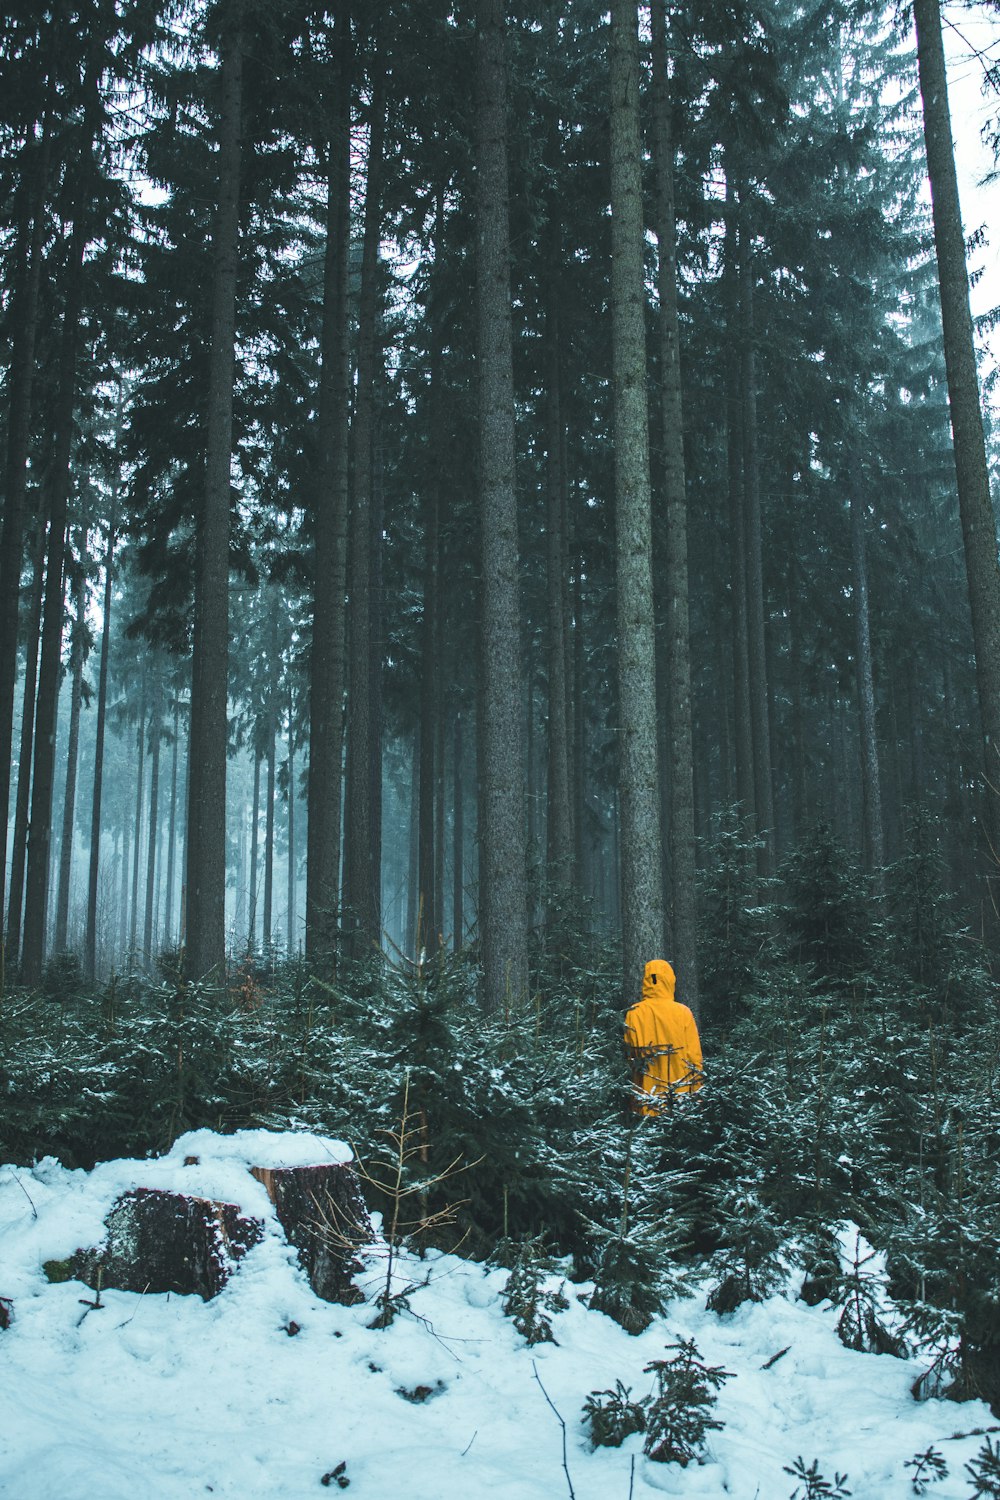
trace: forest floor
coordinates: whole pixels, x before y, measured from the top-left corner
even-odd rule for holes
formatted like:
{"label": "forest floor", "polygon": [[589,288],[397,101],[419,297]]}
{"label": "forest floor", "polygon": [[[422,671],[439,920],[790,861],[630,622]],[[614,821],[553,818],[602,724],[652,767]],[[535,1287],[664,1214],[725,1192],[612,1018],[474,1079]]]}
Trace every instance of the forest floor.
{"label": "forest floor", "polygon": [[[508,1272],[443,1253],[402,1254],[399,1285],[417,1288],[390,1327],[374,1331],[372,1302],[385,1281],[384,1245],[365,1253],[364,1302],[348,1308],[316,1299],[248,1163],[296,1164],[304,1146],[342,1159],[340,1143],[253,1131],[226,1137],[199,1130],[156,1161],[118,1160],[84,1173],[47,1158],[32,1168],[0,1166],[0,1297],[11,1299],[14,1318],[0,1337],[0,1495],[10,1500],[191,1500],[200,1494],[243,1500],[298,1500],[347,1481],[358,1500],[558,1500],[625,1500],[655,1495],[785,1500],[804,1485],[787,1471],[800,1457],[828,1482],[856,1500],[901,1500],[914,1492],[906,1462],[934,1446],[949,1469],[927,1492],[944,1500],[965,1500],[973,1486],[966,1468],[996,1424],[985,1404],[912,1399],[918,1362],[853,1352],[837,1339],[837,1309],[796,1299],[799,1277],[790,1274],[786,1292],[722,1317],[706,1310],[704,1290],[674,1303],[638,1338],[586,1304],[588,1284],[564,1284],[569,1306],[550,1315],[556,1342],[528,1345],[501,1308]],[[267,1231],[216,1299],[104,1291],[101,1308],[79,1281],[50,1284],[42,1265],[102,1241],[104,1216],[119,1194],[139,1185],[194,1191],[237,1203],[266,1221]],[[653,1387],[644,1367],[680,1340],[694,1339],[705,1363],[733,1373],[719,1393],[702,1463],[683,1467],[646,1458],[638,1434],[618,1448],[593,1448],[581,1412],[589,1393],[626,1385],[637,1399]]]}

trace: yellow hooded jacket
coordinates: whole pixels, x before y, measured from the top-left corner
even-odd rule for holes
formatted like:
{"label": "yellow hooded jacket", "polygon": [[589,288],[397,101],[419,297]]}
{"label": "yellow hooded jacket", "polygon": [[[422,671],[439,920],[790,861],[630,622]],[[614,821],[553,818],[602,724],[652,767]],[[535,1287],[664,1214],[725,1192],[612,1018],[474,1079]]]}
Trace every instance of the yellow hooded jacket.
{"label": "yellow hooded jacket", "polygon": [[[693,1092],[701,1087],[702,1051],[695,1019],[690,1009],[675,1000],[675,974],[670,964],[660,958],[646,964],[643,982],[642,999],[626,1013],[624,1041],[632,1059],[633,1082],[646,1093],[662,1095]],[[642,1114],[656,1114],[657,1108],[638,1106]]]}

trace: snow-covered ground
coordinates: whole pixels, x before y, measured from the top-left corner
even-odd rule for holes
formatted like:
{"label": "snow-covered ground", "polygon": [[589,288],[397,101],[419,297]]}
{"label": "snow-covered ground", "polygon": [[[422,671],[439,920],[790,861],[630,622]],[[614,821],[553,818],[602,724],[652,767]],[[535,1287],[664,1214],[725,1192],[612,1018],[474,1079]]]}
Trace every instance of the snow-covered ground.
{"label": "snow-covered ground", "polygon": [[[677,1302],[638,1339],[580,1301],[589,1288],[567,1285],[569,1308],[551,1315],[558,1344],[527,1345],[500,1309],[507,1273],[444,1254],[402,1258],[401,1275],[419,1286],[410,1306],[386,1331],[371,1330],[372,1306],[337,1307],[315,1298],[248,1163],[277,1166],[345,1157],[340,1143],[299,1134],[196,1132],[157,1161],[115,1161],[86,1174],[47,1159],[32,1169],[0,1166],[0,1296],[14,1300],[14,1321],[0,1336],[0,1495],[15,1500],[183,1500],[206,1494],[242,1500],[300,1500],[347,1479],[357,1500],[558,1500],[616,1500],[655,1495],[787,1500],[797,1483],[782,1470],[800,1455],[828,1477],[846,1473],[854,1500],[900,1500],[913,1493],[905,1461],[934,1444],[948,1463],[949,1475],[927,1493],[954,1500],[971,1492],[964,1466],[982,1447],[983,1436],[953,1436],[996,1425],[985,1405],[912,1400],[916,1363],[847,1351],[837,1339],[835,1310],[778,1296],[723,1318],[706,1311],[703,1296]],[[103,1217],[119,1193],[138,1185],[182,1189],[234,1202],[267,1221],[268,1231],[216,1299],[105,1291],[101,1310],[87,1310],[88,1290],[79,1282],[48,1284],[42,1264],[103,1240]],[[587,1394],[623,1383],[638,1397],[652,1387],[642,1368],[679,1337],[694,1338],[705,1362],[736,1373],[721,1390],[714,1414],[726,1425],[709,1436],[705,1463],[683,1469],[645,1459],[639,1435],[619,1449],[592,1450],[580,1418]],[[376,1246],[367,1260],[365,1292],[373,1298],[385,1272]],[[546,1395],[567,1424],[567,1479],[560,1426]]]}

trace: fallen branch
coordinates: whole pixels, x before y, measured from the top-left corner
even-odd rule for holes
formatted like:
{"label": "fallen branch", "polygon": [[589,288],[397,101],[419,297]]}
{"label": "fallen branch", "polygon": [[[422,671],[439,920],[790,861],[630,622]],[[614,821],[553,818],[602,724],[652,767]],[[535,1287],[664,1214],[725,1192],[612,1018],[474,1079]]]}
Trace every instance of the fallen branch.
{"label": "fallen branch", "polygon": [[547,1403],[559,1422],[562,1432],[563,1469],[565,1474],[569,1491],[570,1500],[576,1500],[575,1494],[568,1466],[567,1441],[567,1430],[565,1422],[546,1391],[537,1370],[537,1366],[533,1360],[532,1365],[534,1377],[538,1384]]}

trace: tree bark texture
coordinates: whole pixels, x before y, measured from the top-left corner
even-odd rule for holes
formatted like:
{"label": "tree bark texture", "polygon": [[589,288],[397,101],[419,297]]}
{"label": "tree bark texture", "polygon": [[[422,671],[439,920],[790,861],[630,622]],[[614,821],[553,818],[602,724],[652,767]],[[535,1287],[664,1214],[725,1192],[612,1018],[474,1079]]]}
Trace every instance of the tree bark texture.
{"label": "tree bark texture", "polygon": [[84,951],[84,970],[92,981],[97,975],[97,925],[100,859],[100,849],[110,648],[110,632],[113,603],[114,558],[117,522],[117,476],[107,534],[100,665],[99,670],[95,732],[94,775],[91,807],[87,910]]}
{"label": "tree bark texture", "polygon": [[382,216],[383,147],[385,123],[385,71],[376,36],[371,106],[359,311],[357,391],[352,429],[353,485],[349,535],[349,620],[350,640],[347,713],[348,757],[344,899],[355,952],[360,955],[380,940],[380,880],[376,802],[373,785],[373,767],[377,754],[377,732],[372,691],[374,642],[371,629],[374,562],[373,508],[377,366],[382,357],[380,342],[379,250]]}
{"label": "tree bark texture", "polygon": [[687,519],[680,342],[676,275],[672,101],[668,72],[665,0],[652,0],[653,125],[656,174],[656,229],[659,253],[658,280],[663,477],[666,518],[666,623],[669,707],[669,841],[673,960],[684,1002],[699,1015],[697,940],[694,772],[690,648]]}
{"label": "tree bark texture", "polygon": [[510,279],[505,14],[501,0],[480,0],[477,13],[477,91],[476,114],[477,235],[476,247],[479,401],[481,568],[481,651],[479,923],[484,980],[483,1004],[489,1015],[520,1005],[528,994],[526,864],[519,581]]}
{"label": "tree bark texture", "polygon": [[850,515],[852,569],[861,762],[863,855],[865,867],[874,877],[879,891],[883,885],[884,847],[880,772],[877,736],[869,607],[868,578],[861,467],[855,463],[851,478]]}
{"label": "tree bark texture", "polygon": [[616,0],[611,13],[610,83],[611,89],[612,321],[615,461],[618,725],[621,908],[625,996],[637,996],[645,962],[662,954],[664,922],[660,833],[660,796],[656,733],[656,705],[643,254],[644,240],[639,113],[639,56],[637,10],[634,0]]}
{"label": "tree bark texture", "polygon": [[310,957],[333,951],[338,923],[340,865],[344,687],[345,683],[346,581],[350,404],[351,400],[348,286],[350,235],[350,126],[351,32],[348,0],[341,0],[336,16],[337,67],[327,107],[329,118],[327,209],[318,425],[320,456],[315,505],[313,637],[310,660],[310,725],[307,818],[305,948]]}
{"label": "tree bark texture", "polygon": [[143,944],[143,960],[147,969],[151,966],[156,938],[155,927],[155,901],[157,866],[157,847],[160,828],[159,803],[159,792],[162,732],[162,683],[158,674],[154,689],[149,729],[150,745],[150,778],[144,923]]}
{"label": "tree bark texture", "polygon": [[747,555],[744,498],[743,425],[739,357],[741,335],[739,323],[739,225],[735,191],[731,177],[727,175],[725,267],[728,346],[726,364],[727,467],[734,687],[733,702],[736,789],[742,827],[747,834],[756,827],[756,815],[747,613]]}
{"label": "tree bark texture", "polygon": [[238,267],[244,37],[242,9],[238,6],[223,44],[218,160],[218,199],[213,233],[212,310],[204,490],[197,531],[187,823],[186,936],[186,973],[194,980],[225,977],[226,790],[228,724],[230,475],[232,440],[236,299]]}
{"label": "tree bark texture", "polygon": [[54,944],[55,952],[64,952],[68,945],[69,908],[75,819],[81,707],[83,694],[83,670],[85,657],[86,613],[86,582],[81,569],[74,582],[75,616],[70,661],[71,705],[64,793]]}
{"label": "tree bark texture", "polygon": [[753,748],[755,825],[758,842],[758,873],[765,877],[773,872],[775,855],[775,830],[763,576],[763,555],[757,412],[754,300],[755,291],[749,212],[742,201],[739,243],[741,322],[741,370],[743,461],[743,493],[745,512],[747,627],[750,707]]}
{"label": "tree bark texture", "polygon": [[988,837],[996,860],[1000,837],[1000,569],[997,558],[996,523],[991,501],[969,296],[964,236],[952,136],[939,0],[913,0],[927,162],[931,188],[944,343],[960,511],[973,626],[977,684],[984,744]]}

